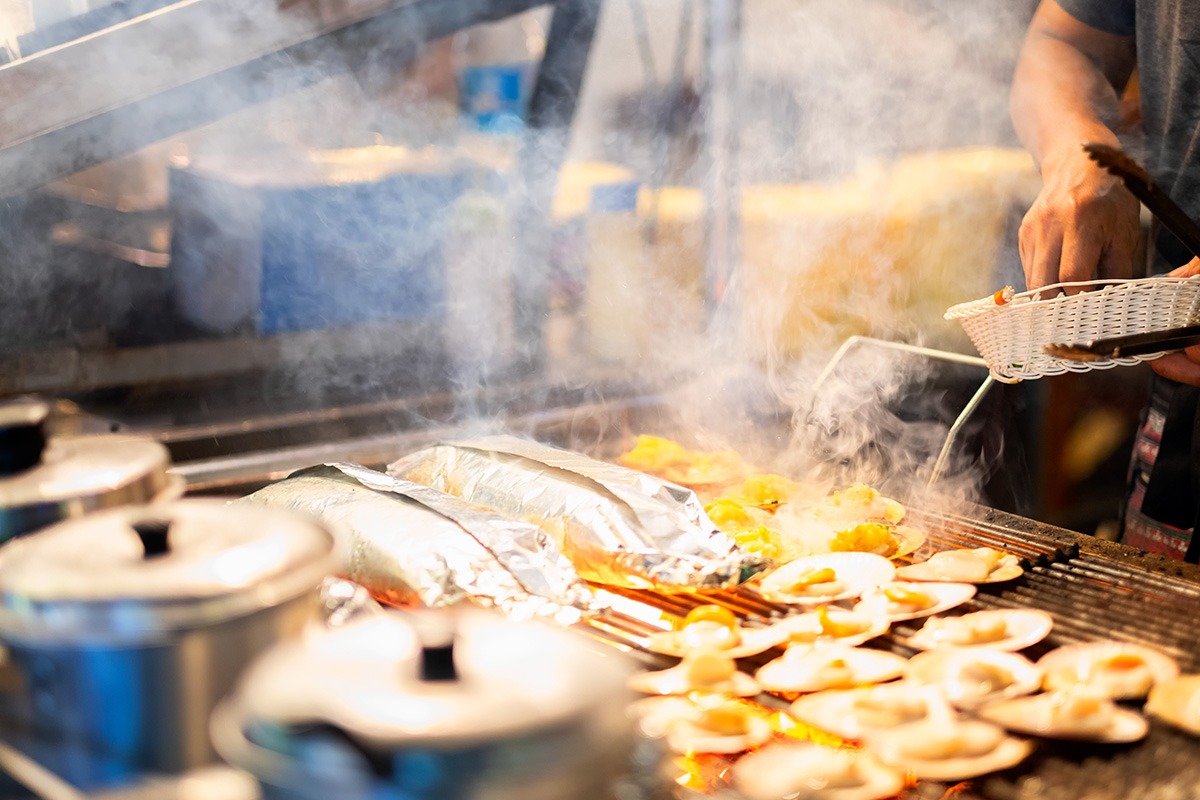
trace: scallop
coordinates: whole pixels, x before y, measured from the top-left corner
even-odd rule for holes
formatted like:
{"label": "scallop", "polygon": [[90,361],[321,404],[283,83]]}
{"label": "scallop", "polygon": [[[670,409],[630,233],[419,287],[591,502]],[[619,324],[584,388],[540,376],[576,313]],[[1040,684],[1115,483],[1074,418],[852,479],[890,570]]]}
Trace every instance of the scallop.
{"label": "scallop", "polygon": [[713,605],[706,605],[693,609],[683,621],[679,629],[652,634],[645,645],[652,652],[679,657],[702,651],[716,651],[734,659],[761,653],[788,640],[789,630],[775,626],[753,628],[744,626],[729,610]]}
{"label": "scallop", "polygon": [[1115,641],[1102,641],[1061,647],[1046,654],[1037,663],[1045,674],[1044,685],[1047,690],[1054,691],[1081,684],[1093,687],[1112,699],[1137,699],[1145,697],[1155,684],[1177,677],[1180,672],[1179,664],[1171,657],[1157,650],[1139,645]]}
{"label": "scallop", "polygon": [[977,713],[982,717],[1014,731],[1049,738],[1115,743],[1133,742],[1144,738],[1148,731],[1148,722],[1140,714],[1117,706],[1101,692],[1087,687],[1080,686],[1062,691],[1002,701],[982,707]]}
{"label": "scallop", "polygon": [[1015,579],[1024,573],[1016,556],[986,547],[981,548],[945,551],[936,553],[926,561],[903,567],[897,570],[897,576],[905,580],[938,581],[970,583],[993,583]]}
{"label": "scallop", "polygon": [[776,602],[795,604],[822,604],[859,596],[865,591],[891,581],[895,571],[894,565],[886,558],[866,553],[829,553],[800,558],[773,571],[762,579],[758,591],[764,598]]}
{"label": "scallop", "polygon": [[718,705],[708,706],[696,705],[696,713],[674,719],[666,724],[666,738],[668,746],[674,752],[687,755],[698,753],[733,754],[758,746],[771,738],[772,730],[769,721],[760,713],[745,705],[734,702],[726,702]]}
{"label": "scallop", "polygon": [[855,611],[885,617],[892,621],[900,621],[933,615],[961,605],[973,597],[977,591],[974,585],[962,583],[918,583],[895,581],[867,592],[855,607]]}
{"label": "scallop", "polygon": [[735,661],[723,653],[703,651],[687,655],[678,666],[660,671],[641,673],[631,677],[628,685],[635,690],[649,694],[666,695],[677,695],[695,692],[712,692],[744,697],[760,693],[759,684],[748,674],[737,671]]}
{"label": "scallop", "polygon": [[1029,694],[1039,690],[1042,680],[1042,671],[1027,659],[1014,653],[985,649],[944,648],[917,654],[907,662],[904,674],[907,679],[926,685],[938,687],[953,704],[961,708],[972,708],[990,702]]}
{"label": "scallop", "polygon": [[757,682],[766,690],[789,692],[814,692],[829,689],[845,689],[860,685],[880,683],[897,678],[903,673],[906,661],[903,657],[883,651],[842,646],[814,647],[793,644],[781,657],[767,663],[756,674]]}
{"label": "scallop", "polygon": [[954,781],[967,779],[1014,766],[1029,756],[1033,749],[1032,742],[1010,737],[999,726],[976,720],[960,720],[953,717],[931,717],[925,720],[873,735],[868,740],[867,747],[886,764],[906,769],[919,779]]}
{"label": "scallop", "polygon": [[851,518],[830,518],[822,516],[811,508],[795,504],[785,504],[776,512],[772,525],[779,533],[785,557],[794,558],[807,554],[822,554],[834,552],[860,552],[891,558],[897,558],[914,552],[924,544],[926,537],[922,531],[914,527],[883,522]]}
{"label": "scallop", "polygon": [[868,753],[856,750],[831,748],[809,743],[781,743],[768,746],[739,760],[732,770],[733,784],[746,800],[780,800],[784,798],[821,797],[825,800],[879,800],[897,795],[904,786],[904,777],[900,772],[885,766]]}
{"label": "scallop", "polygon": [[1200,735],[1200,675],[1186,675],[1157,683],[1151,690],[1145,708],[1148,713],[1170,724],[1193,734]]}
{"label": "scallop", "polygon": [[907,640],[907,644],[917,649],[930,650],[940,647],[954,647],[958,648],[979,647],[1005,651],[1014,651],[1026,648],[1044,639],[1053,628],[1053,618],[1045,612],[1031,609],[998,609],[976,612],[956,617],[929,619],[919,631]]}
{"label": "scallop", "polygon": [[813,645],[841,644],[847,646],[859,645],[886,633],[891,623],[885,618],[832,607],[821,607],[816,610],[786,618],[770,627],[792,644]]}
{"label": "scallop", "polygon": [[923,687],[906,681],[902,682],[854,689],[825,691],[800,698],[793,703],[789,712],[797,720],[845,739],[860,740],[871,734],[926,719],[933,713],[944,715],[946,710],[934,711],[933,706],[945,705],[945,700],[933,692],[923,691]]}

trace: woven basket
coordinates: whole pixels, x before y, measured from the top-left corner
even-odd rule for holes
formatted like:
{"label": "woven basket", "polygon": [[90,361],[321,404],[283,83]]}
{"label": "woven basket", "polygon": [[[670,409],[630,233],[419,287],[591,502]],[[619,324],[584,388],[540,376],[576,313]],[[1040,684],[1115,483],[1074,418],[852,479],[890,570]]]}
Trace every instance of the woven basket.
{"label": "woven basket", "polygon": [[[1013,293],[1010,287],[990,297],[950,307],[944,318],[958,320],[986,362],[995,379],[1007,384],[1052,375],[1129,365],[1160,357],[1163,353],[1086,362],[1062,360],[1043,353],[1047,344],[1083,344],[1091,340],[1200,324],[1200,277],[1096,281],[1054,284],[1033,292]],[[1062,290],[1078,288],[1082,292],[1068,295]]]}

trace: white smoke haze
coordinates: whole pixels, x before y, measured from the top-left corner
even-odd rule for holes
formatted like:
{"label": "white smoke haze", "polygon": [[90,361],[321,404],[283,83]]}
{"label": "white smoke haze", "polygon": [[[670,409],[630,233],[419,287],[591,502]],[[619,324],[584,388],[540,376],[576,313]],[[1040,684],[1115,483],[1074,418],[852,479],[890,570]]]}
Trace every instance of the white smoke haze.
{"label": "white smoke haze", "polygon": [[[1014,145],[1006,110],[1010,74],[1033,2],[999,4],[982,0],[745,0],[736,167],[744,201],[734,285],[717,308],[703,307],[703,216],[681,211],[674,227],[659,220],[652,250],[632,246],[619,274],[636,277],[636,285],[610,283],[611,319],[641,339],[635,356],[600,364],[600,373],[661,388],[690,444],[738,449],[755,461],[831,483],[861,478],[905,496],[919,494],[950,420],[904,419],[905,392],[922,392],[940,366],[882,352],[837,372],[814,395],[813,383],[844,339],[857,334],[972,352],[940,314],[947,306],[999,288],[992,274],[1013,186],[966,180],[950,167],[893,166],[908,155],[951,148]],[[468,187],[466,203],[422,213],[373,201],[341,236],[349,241],[397,224],[441,229],[444,272],[415,278],[403,268],[408,254],[348,256],[358,281],[444,281],[446,341],[403,341],[394,325],[331,323],[338,334],[323,348],[281,345],[286,374],[264,391],[264,403],[294,402],[289,393],[318,405],[355,397],[393,397],[434,385],[460,395],[459,421],[484,430],[513,405],[534,407],[549,397],[529,383],[512,384],[509,364],[542,345],[523,337],[511,299],[518,286],[548,284],[559,347],[544,373],[552,380],[585,381],[597,365],[581,291],[605,291],[576,252],[550,271],[514,256],[535,232],[513,214],[530,192],[543,192],[558,153],[547,152],[521,177],[511,150],[488,153],[458,131],[452,91],[454,56],[445,42],[428,47],[420,80],[403,80],[409,52],[403,42],[387,53],[331,52],[295,69],[330,71],[308,89],[250,108],[155,147],[163,187],[167,154],[284,164],[314,148],[360,147],[377,143],[471,157],[456,173]],[[569,161],[613,161],[631,168],[641,183],[704,187],[702,76],[704,4],[696,2],[690,35],[678,39],[684,0],[641,0],[654,71],[639,56],[639,25],[631,2],[606,1],[571,135]],[[942,489],[957,498],[975,497],[999,455],[992,446],[984,463],[957,469]],[[219,210],[226,220],[251,219],[259,213],[254,199]],[[649,117],[617,113],[628,97],[651,98]],[[33,298],[50,294],[29,269],[17,293]],[[663,160],[658,122],[670,116],[674,136]],[[683,94],[672,117],[661,110],[673,91]],[[189,254],[199,261],[225,257],[215,248]],[[489,404],[474,400],[481,386],[496,393]],[[677,58],[685,69],[678,87],[671,76]]]}

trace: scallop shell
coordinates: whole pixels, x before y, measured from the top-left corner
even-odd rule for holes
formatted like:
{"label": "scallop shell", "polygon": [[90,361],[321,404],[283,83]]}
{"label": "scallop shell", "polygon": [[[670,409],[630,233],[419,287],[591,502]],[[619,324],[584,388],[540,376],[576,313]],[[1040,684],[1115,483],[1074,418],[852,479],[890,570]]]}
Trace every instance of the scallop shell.
{"label": "scallop shell", "polygon": [[652,652],[678,657],[684,657],[690,653],[702,650],[716,650],[734,659],[755,655],[786,642],[789,637],[789,629],[776,625],[754,628],[739,625],[736,630],[738,634],[738,643],[725,646],[715,646],[710,645],[694,646],[689,643],[683,630],[669,631],[652,634],[646,644],[646,648]]}
{"label": "scallop shell", "polygon": [[[767,690],[789,692],[813,692],[835,688],[850,688],[857,685],[881,683],[899,677],[904,671],[906,659],[890,652],[834,645],[825,647],[791,646],[781,657],[769,662],[758,670],[756,677],[760,685]],[[845,673],[840,670],[833,672],[829,667],[834,660],[844,661],[847,669]]]}
{"label": "scallop shell", "polygon": [[710,692],[743,697],[752,696],[761,692],[758,683],[748,674],[734,671],[728,679],[719,681],[696,681],[693,668],[693,659],[689,657],[684,659],[680,664],[665,670],[635,674],[629,679],[629,686],[637,691],[657,695],[680,695],[695,692]]}
{"label": "scallop shell", "polygon": [[[996,609],[971,613],[957,617],[935,618],[927,620],[924,626],[905,642],[910,646],[922,650],[930,650],[941,647],[952,647],[961,649],[978,648],[1006,651],[1020,650],[1035,644],[1045,638],[1053,628],[1053,619],[1047,612],[1031,609]],[[972,626],[988,625],[1000,619],[1005,622],[1005,637],[995,640],[972,642],[960,641],[957,636],[966,634]]]}
{"label": "scallop shell", "polygon": [[[1014,731],[1047,738],[1066,739],[1111,743],[1124,743],[1136,741],[1145,737],[1149,728],[1147,720],[1138,713],[1117,706],[1108,698],[1098,692],[1078,688],[1069,690],[1002,701],[985,706],[977,711],[980,716]],[[1084,725],[1059,713],[1059,709],[1068,708],[1071,703],[1081,699],[1098,708],[1093,714],[1095,721]]]}
{"label": "scallop shell", "polygon": [[1157,683],[1150,692],[1145,708],[1146,712],[1170,724],[1193,734],[1200,735],[1200,675],[1186,675]]}
{"label": "scallop shell", "polygon": [[[1015,579],[1024,573],[1018,558],[1011,554],[1005,554],[996,566],[990,570],[984,578],[977,578],[962,573],[955,561],[961,558],[964,551],[953,550],[936,553],[927,560],[902,567],[897,570],[897,577],[907,580],[971,583],[996,583]],[[974,548],[971,552],[989,551],[993,548]]]}
{"label": "scallop shell", "polygon": [[[757,589],[758,593],[767,600],[784,603],[808,605],[822,604],[859,596],[867,590],[889,582],[895,574],[895,567],[887,558],[867,553],[830,553],[804,557],[791,562],[765,575]],[[803,572],[825,568],[832,569],[843,589],[833,594],[817,595],[801,594],[790,591],[790,587]]]}
{"label": "scallop shell", "polygon": [[890,626],[889,620],[839,608],[830,607],[824,610],[833,622],[843,624],[857,623],[866,626],[860,633],[837,637],[825,634],[821,625],[819,612],[807,612],[786,618],[770,627],[784,637],[780,640],[803,645],[818,645],[839,644],[847,646],[856,646],[887,633]]}
{"label": "scallop shell", "polygon": [[836,749],[809,743],[781,743],[768,746],[741,759],[733,768],[733,783],[743,797],[749,800],[779,800],[783,797],[807,797],[813,786],[823,786],[820,796],[829,800],[879,800],[897,795],[904,786],[904,776],[899,772],[885,766],[868,753],[849,749]]}
{"label": "scallop shell", "polygon": [[[917,654],[908,661],[904,673],[906,678],[918,683],[938,687],[950,701],[960,708],[973,708],[989,702],[1016,697],[1036,692],[1041,685],[1042,671],[1026,658],[1015,653],[979,648],[943,648]],[[987,690],[978,681],[971,678],[969,670],[977,665],[985,669],[993,669],[1010,678],[1004,686]]]}
{"label": "scallop shell", "polygon": [[[929,616],[954,608],[970,600],[976,593],[975,585],[966,583],[947,583],[894,581],[864,594],[862,600],[853,608],[857,612],[883,616],[894,622]],[[890,586],[897,586],[913,591],[924,593],[934,601],[930,607],[917,609],[892,602],[883,593]]]}
{"label": "scallop shell", "polygon": [[[896,683],[846,690],[826,691],[801,697],[792,704],[789,714],[800,721],[844,739],[860,740],[871,734],[927,718],[932,712],[931,706],[946,702],[934,693],[923,691],[924,687],[905,681]],[[943,714],[949,711],[944,709],[935,713]]]}
{"label": "scallop shell", "polygon": [[697,698],[676,696],[652,697],[633,702],[629,707],[629,715],[637,721],[641,734],[653,738],[665,738],[670,749],[680,754],[703,753],[737,753],[765,742],[773,735],[770,724],[762,714],[751,710],[747,720],[749,730],[744,734],[724,735],[711,731],[698,724],[707,710],[722,704],[724,700],[714,694]]}
{"label": "scallop shell", "polygon": [[900,558],[918,550],[926,542],[926,534],[921,530],[911,526],[890,524],[892,545],[891,551],[885,554],[863,551],[833,551],[833,544],[838,532],[868,520],[847,518],[832,520],[814,513],[812,509],[795,504],[783,504],[777,510],[772,527],[777,530],[783,542],[784,552],[792,557],[840,552],[863,552],[869,555],[877,554],[890,559]]}
{"label": "scallop shell", "polygon": [[[1038,665],[1045,674],[1044,685],[1047,690],[1054,691],[1081,684],[1088,685],[1115,699],[1138,699],[1146,696],[1152,685],[1175,678],[1181,671],[1175,659],[1157,650],[1140,645],[1115,641],[1100,641],[1061,647],[1046,654],[1039,660]],[[1127,671],[1102,668],[1102,663],[1116,656],[1130,656],[1141,659],[1144,666]]]}
{"label": "scallop shell", "polygon": [[[871,736],[867,746],[885,763],[905,769],[919,779],[956,782],[1014,766],[1029,756],[1034,748],[1032,742],[1004,735],[1002,730],[991,724],[974,720],[943,719],[910,724]],[[945,742],[951,743],[950,734],[961,740],[976,740],[981,743],[995,743],[984,753],[941,757],[920,757],[911,750],[916,743],[926,748],[935,743],[935,736]]]}

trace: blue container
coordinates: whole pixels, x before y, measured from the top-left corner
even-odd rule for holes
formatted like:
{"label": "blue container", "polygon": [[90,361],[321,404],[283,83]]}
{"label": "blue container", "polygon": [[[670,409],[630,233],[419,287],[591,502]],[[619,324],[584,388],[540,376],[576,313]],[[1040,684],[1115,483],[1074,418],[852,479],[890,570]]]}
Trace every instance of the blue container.
{"label": "blue container", "polygon": [[184,319],[202,331],[225,334],[250,331],[271,334],[377,322],[431,318],[443,314],[444,299],[442,243],[453,203],[467,186],[467,176],[457,168],[415,170],[396,162],[382,168],[314,169],[312,163],[274,160],[247,168],[231,162],[203,163],[172,169],[171,182],[173,292],[176,308]]}

